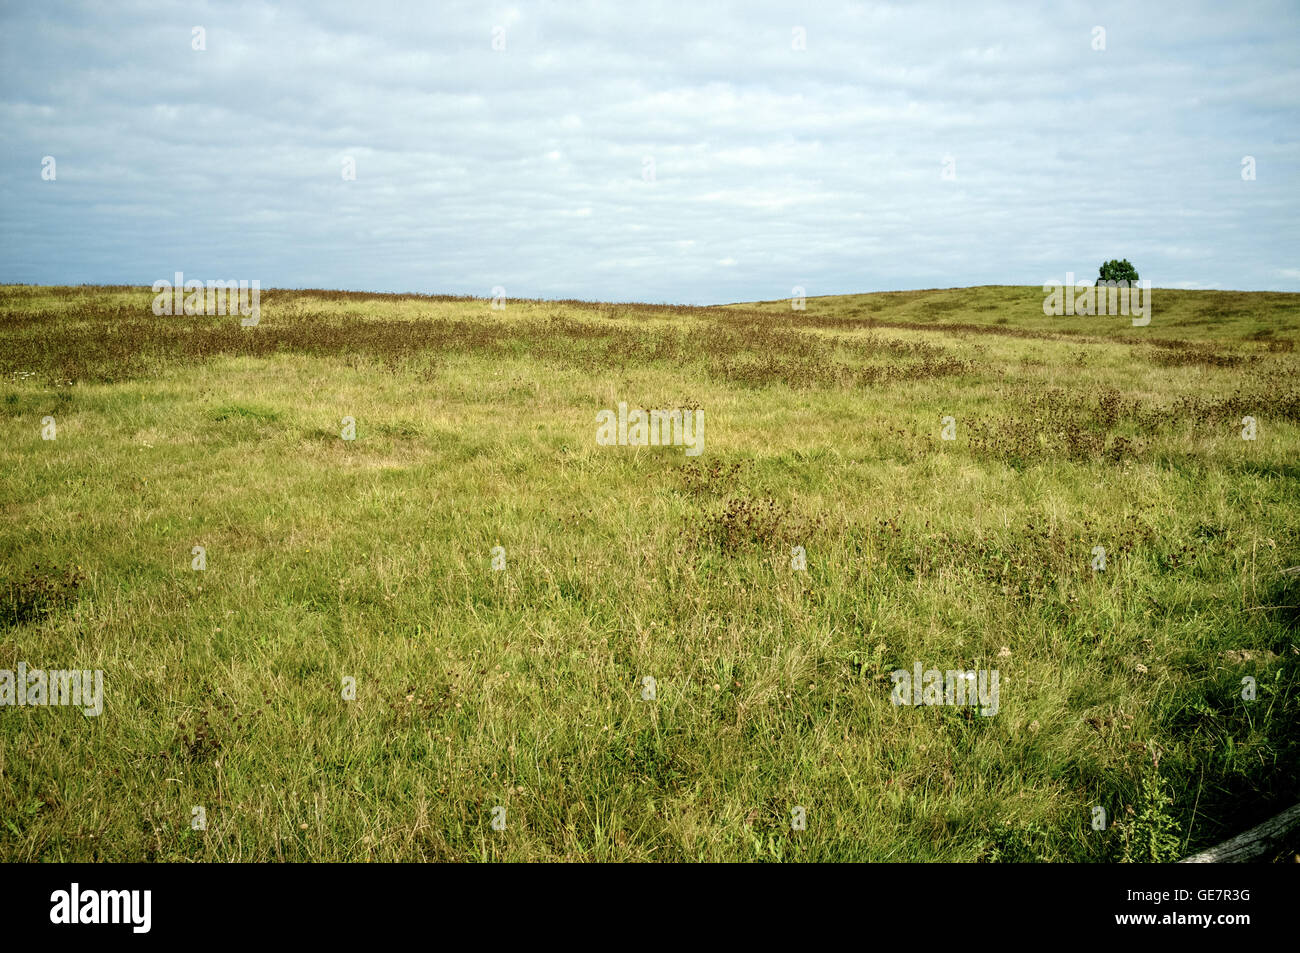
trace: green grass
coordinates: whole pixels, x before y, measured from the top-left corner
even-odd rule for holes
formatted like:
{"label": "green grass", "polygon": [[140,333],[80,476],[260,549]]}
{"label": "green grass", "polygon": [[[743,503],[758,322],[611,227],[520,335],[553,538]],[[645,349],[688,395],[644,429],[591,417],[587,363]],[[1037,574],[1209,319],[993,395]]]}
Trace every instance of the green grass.
{"label": "green grass", "polygon": [[[153,317],[148,289],[0,287],[0,667],[103,669],[106,699],[98,719],[61,707],[0,707],[0,860],[675,860],[1140,861],[1181,856],[1239,832],[1300,800],[1297,577],[1279,572],[1300,562],[1300,295],[1156,290],[1149,327],[1118,317],[1044,317],[1040,288],[996,287],[861,295],[710,308],[514,301],[315,292],[264,292],[260,326],[242,329],[237,317]],[[641,408],[699,407],[705,413],[704,452],[596,445],[596,413],[624,401]],[[925,667],[999,670],[1000,711],[890,705],[891,670]],[[806,548],[807,571],[791,570],[791,547]],[[192,807],[206,808],[207,830],[190,830]],[[1242,440],[1242,416],[1257,418],[1257,440]],[[793,807],[806,808],[807,830],[790,830]],[[940,440],[941,417],[955,418],[955,441]],[[191,570],[192,547],[206,548],[207,569]],[[1089,568],[1096,545],[1108,553],[1104,573]],[[1244,676],[1258,680],[1258,698],[1241,699]],[[1109,815],[1104,832],[1089,824],[1096,805]],[[44,417],[55,417],[58,439],[42,440]],[[356,419],[356,440],[341,439],[343,417]],[[494,546],[505,548],[506,571],[492,571]],[[506,807],[505,831],[490,826],[495,806]]]}

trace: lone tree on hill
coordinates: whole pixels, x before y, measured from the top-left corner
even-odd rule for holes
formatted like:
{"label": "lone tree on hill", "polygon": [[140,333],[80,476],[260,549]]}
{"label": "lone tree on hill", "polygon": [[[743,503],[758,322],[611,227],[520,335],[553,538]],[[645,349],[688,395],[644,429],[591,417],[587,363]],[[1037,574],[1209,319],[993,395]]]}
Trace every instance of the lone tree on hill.
{"label": "lone tree on hill", "polygon": [[1134,282],[1139,279],[1138,273],[1134,267],[1128,260],[1110,260],[1102,264],[1099,274],[1098,282],[1113,281],[1123,281]]}

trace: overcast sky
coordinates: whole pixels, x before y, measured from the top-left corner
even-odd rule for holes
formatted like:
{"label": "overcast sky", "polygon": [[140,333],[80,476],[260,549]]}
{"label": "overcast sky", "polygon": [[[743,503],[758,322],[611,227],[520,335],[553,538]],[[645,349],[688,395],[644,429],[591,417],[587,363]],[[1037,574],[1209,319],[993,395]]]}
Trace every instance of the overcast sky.
{"label": "overcast sky", "polygon": [[[988,284],[1039,284],[1067,273],[1093,278],[1102,259],[1127,256],[1156,286],[1300,290],[1300,3],[952,3],[492,2],[112,3],[0,4],[0,282],[148,284],[182,270],[188,278],[257,279],[267,286],[359,289],[543,297],[706,303],[865,291]],[[1243,179],[1243,157],[1254,157],[1255,180]]]}

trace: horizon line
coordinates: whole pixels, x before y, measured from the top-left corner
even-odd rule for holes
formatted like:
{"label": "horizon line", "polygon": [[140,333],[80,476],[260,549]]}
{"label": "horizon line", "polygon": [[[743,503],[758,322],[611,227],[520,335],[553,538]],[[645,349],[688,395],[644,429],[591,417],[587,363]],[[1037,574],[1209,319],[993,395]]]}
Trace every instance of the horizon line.
{"label": "horizon line", "polygon": [[[662,307],[717,308],[749,304],[769,304],[790,300],[792,296],[731,300],[702,304],[667,301],[610,300],[594,298],[563,297],[549,298],[507,294],[503,297],[509,301],[558,304],[570,303]],[[361,289],[274,285],[261,286],[259,282],[259,292],[283,291],[402,298],[425,298],[437,300],[492,301],[495,296],[421,291],[381,291]],[[854,291],[802,296],[805,301],[834,298],[863,297],[871,295],[933,293],[1001,288],[1032,289],[1040,293],[1044,290],[1042,283],[1028,284],[984,284],[942,287],[881,289],[869,291]],[[91,289],[111,289],[134,290],[154,294],[152,284],[106,284],[102,283],[54,284],[0,281],[0,288]],[[1190,288],[1153,285],[1150,290],[1193,292],[1300,295],[1300,291],[1268,289]],[[1057,282],[1058,287],[1064,287],[1064,282]],[[210,279],[227,281],[231,279]]]}

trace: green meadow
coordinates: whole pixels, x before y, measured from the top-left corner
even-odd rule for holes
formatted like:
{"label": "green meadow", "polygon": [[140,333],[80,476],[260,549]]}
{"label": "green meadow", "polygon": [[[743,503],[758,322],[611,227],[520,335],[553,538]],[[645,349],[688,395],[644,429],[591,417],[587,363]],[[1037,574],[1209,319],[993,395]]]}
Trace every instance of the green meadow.
{"label": "green meadow", "polygon": [[[154,316],[149,288],[0,286],[0,670],[102,670],[102,714],[57,705],[0,705],[0,861],[809,861],[1132,862],[1175,860],[1245,830],[1300,801],[1300,570],[1300,457],[1300,294],[1154,290],[1152,318],[1044,315],[1040,287],[987,287],[785,300],[711,307],[479,299],[312,291],[263,291],[257,327],[230,316]],[[597,415],[620,404],[702,414],[702,449],[598,444]],[[969,705],[895,705],[893,671],[997,671],[997,712]]]}

